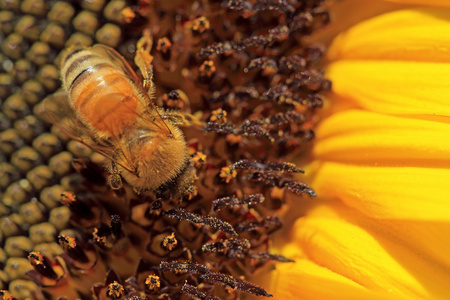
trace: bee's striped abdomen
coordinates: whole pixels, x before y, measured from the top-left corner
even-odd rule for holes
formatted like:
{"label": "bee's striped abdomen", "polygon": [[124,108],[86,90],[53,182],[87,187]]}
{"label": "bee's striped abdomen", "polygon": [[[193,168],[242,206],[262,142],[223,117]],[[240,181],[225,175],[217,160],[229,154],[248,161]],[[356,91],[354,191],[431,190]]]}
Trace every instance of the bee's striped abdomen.
{"label": "bee's striped abdomen", "polygon": [[98,135],[104,137],[119,136],[130,126],[135,122],[136,116],[139,109],[140,103],[136,92],[132,82],[124,75],[122,71],[109,60],[89,50],[81,50],[70,53],[65,59],[61,72],[64,87],[69,94],[71,105],[75,111],[80,120],[88,126],[96,131]]}

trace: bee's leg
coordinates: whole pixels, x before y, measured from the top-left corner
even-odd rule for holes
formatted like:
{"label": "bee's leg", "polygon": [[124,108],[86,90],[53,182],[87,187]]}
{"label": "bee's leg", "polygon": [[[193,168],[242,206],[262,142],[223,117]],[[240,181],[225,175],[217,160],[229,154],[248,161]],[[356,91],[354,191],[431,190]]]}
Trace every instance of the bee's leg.
{"label": "bee's leg", "polygon": [[134,59],[135,63],[138,67],[143,77],[143,86],[147,91],[150,96],[153,97],[155,93],[155,87],[153,81],[153,67],[152,65],[153,57],[150,53],[152,46],[153,42],[152,35],[148,29],[143,31],[143,35],[138,41],[136,45],[136,54]]}
{"label": "bee's leg", "polygon": [[117,167],[115,163],[111,161],[112,162],[108,163],[107,167],[109,170],[110,174],[107,179],[107,182],[110,187],[114,190],[118,190],[122,188],[123,186],[122,179],[118,171]]}

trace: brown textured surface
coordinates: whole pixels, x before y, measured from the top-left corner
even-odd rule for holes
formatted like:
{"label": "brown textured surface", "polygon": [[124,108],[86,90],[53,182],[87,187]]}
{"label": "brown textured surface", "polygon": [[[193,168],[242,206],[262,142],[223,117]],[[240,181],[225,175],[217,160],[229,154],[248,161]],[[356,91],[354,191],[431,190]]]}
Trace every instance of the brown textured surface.
{"label": "brown textured surface", "polygon": [[[296,166],[284,163],[294,151],[302,147],[313,137],[314,111],[321,106],[320,92],[329,88],[329,84],[314,68],[323,51],[322,47],[305,45],[303,37],[327,22],[328,15],[320,6],[322,1],[159,1],[88,1],[0,0],[0,130],[0,230],[1,234],[0,265],[0,290],[7,290],[18,299],[92,298],[107,299],[107,294],[126,297],[156,298],[162,294],[178,300],[182,293],[208,299],[212,295],[235,300],[246,294],[237,290],[266,295],[264,290],[238,278],[249,276],[269,260],[290,261],[285,258],[269,254],[270,234],[282,225],[274,214],[283,206],[284,188],[299,193],[314,193],[291,175]],[[157,104],[165,108],[177,108],[197,115],[208,125],[183,128],[196,165],[198,178],[194,191],[183,199],[157,200],[151,192],[136,196],[128,187],[120,193],[113,192],[106,186],[102,166],[103,158],[86,147],[68,139],[49,123],[42,111],[41,101],[60,87],[58,64],[61,49],[77,44],[87,46],[100,42],[116,48],[128,59],[132,60],[136,42],[144,26],[150,28],[154,38],[154,61]],[[160,263],[171,261],[190,261],[208,266],[201,274],[193,269],[161,271]],[[32,251],[45,255],[42,261],[55,272],[45,273],[34,255],[31,259],[34,269],[27,258]],[[212,211],[212,200],[233,196],[226,207]],[[124,7],[130,7],[137,17],[128,23],[119,16]],[[264,200],[253,203],[241,200],[250,195],[263,195]],[[222,168],[229,168],[229,177],[220,177]],[[152,290],[144,281],[152,277]],[[178,209],[197,214],[176,213]],[[246,160],[237,169],[235,163]],[[240,237],[234,238],[234,229]]]}

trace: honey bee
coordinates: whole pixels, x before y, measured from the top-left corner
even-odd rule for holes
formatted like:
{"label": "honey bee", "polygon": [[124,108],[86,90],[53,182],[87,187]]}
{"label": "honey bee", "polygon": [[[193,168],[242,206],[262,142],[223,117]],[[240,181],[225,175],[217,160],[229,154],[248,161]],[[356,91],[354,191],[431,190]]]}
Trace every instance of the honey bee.
{"label": "honey bee", "polygon": [[[69,113],[60,111],[62,106],[56,103],[48,105],[49,119],[66,134],[73,139],[84,144],[109,159],[105,166],[109,172],[108,184],[114,189],[120,189],[122,185],[122,178],[139,193],[150,189],[160,195],[176,197],[181,196],[189,190],[196,173],[182,132],[170,118],[170,114],[155,106],[152,100],[154,93],[152,59],[150,52],[152,45],[152,38],[148,32],[137,42],[135,62],[143,76],[142,81],[125,59],[113,49],[105,45],[97,44],[89,49],[80,49],[69,51],[63,59],[61,70],[61,76],[63,87],[68,95]],[[71,125],[58,120],[63,114],[76,121]]]}

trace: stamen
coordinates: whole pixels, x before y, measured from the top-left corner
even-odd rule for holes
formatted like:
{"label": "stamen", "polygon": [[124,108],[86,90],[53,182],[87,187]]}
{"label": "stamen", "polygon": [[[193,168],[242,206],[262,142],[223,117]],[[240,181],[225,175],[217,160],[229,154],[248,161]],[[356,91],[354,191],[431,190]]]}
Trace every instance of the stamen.
{"label": "stamen", "polygon": [[249,195],[239,199],[231,196],[213,200],[212,204],[214,209],[212,210],[217,211],[225,207],[243,205],[249,205],[249,206],[258,204],[262,203],[265,199],[263,195],[259,194],[255,194],[253,195]]}
{"label": "stamen", "polygon": [[304,173],[304,170],[297,168],[293,163],[285,162],[266,162],[266,163],[254,161],[254,160],[245,159],[237,162],[230,166],[231,169],[244,170],[256,170],[264,172],[274,171],[278,172],[295,173]]}
{"label": "stamen", "polygon": [[181,291],[182,293],[186,294],[195,299],[210,300],[220,300],[220,298],[214,296],[210,296],[203,292],[201,290],[194,286],[185,283],[182,288]]}
{"label": "stamen", "polygon": [[172,218],[176,218],[198,224],[208,225],[214,228],[235,236],[237,236],[237,234],[231,225],[227,222],[218,219],[214,217],[198,215],[181,209],[172,209],[163,213]]}

